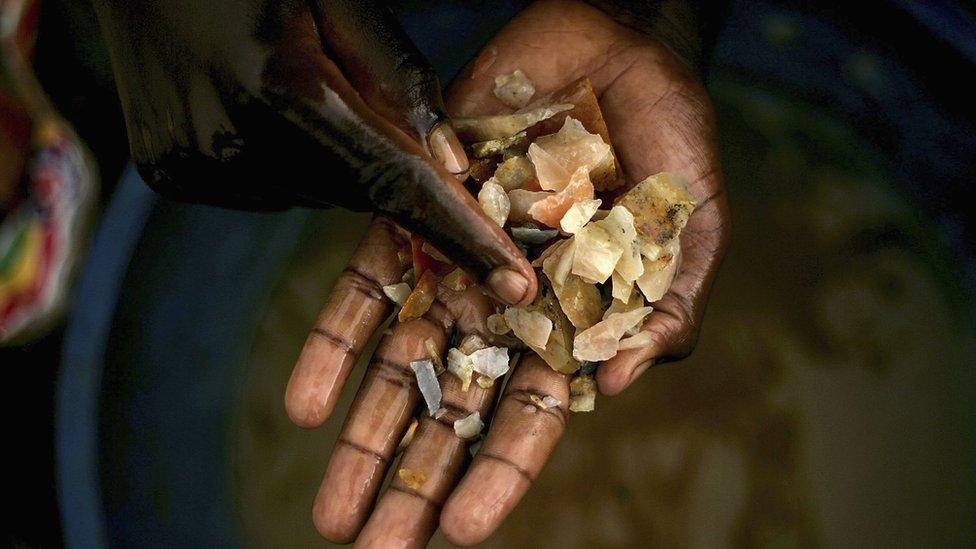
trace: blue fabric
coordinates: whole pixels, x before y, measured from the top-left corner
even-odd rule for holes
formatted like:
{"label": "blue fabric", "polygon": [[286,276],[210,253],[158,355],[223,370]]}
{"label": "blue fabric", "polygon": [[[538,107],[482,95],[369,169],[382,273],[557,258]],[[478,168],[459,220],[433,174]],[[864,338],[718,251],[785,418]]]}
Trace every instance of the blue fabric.
{"label": "blue fabric", "polygon": [[103,397],[99,410],[102,424],[112,427],[100,437],[100,464],[108,537],[114,545],[148,547],[197,546],[237,546],[232,512],[228,441],[237,386],[259,312],[264,308],[272,281],[293,250],[309,213],[306,209],[268,215],[160,201],[153,211],[119,292],[123,299],[117,307],[104,362]]}
{"label": "blue fabric", "polygon": [[304,210],[275,214],[246,213],[158,200],[129,168],[105,215],[79,282],[78,295],[68,327],[58,391],[57,446],[59,498],[67,544],[72,547],[131,546],[152,547],[193,545],[236,546],[229,494],[226,442],[234,393],[231,388],[245,357],[257,312],[263,307],[269,282],[291,252],[309,213]]}
{"label": "blue fabric", "polygon": [[101,396],[102,368],[107,340],[118,297],[118,290],[146,219],[157,198],[140,180],[131,166],[124,175],[98,229],[77,286],[77,294],[67,328],[56,399],[56,438],[58,495],[65,541],[69,547],[100,547],[106,545],[98,459],[98,404]]}

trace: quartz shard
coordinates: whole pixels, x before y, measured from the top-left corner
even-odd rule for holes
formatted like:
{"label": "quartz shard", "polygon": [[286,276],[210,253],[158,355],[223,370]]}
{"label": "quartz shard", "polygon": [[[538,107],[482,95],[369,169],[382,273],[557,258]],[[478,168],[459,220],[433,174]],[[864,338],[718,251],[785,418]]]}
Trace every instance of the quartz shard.
{"label": "quartz shard", "polygon": [[530,400],[538,409],[545,410],[550,408],[557,407],[561,404],[561,401],[550,395],[546,395],[543,397],[533,394],[530,396]]}
{"label": "quartz shard", "polygon": [[500,185],[489,180],[483,184],[482,188],[478,195],[478,201],[483,211],[497,224],[501,227],[504,227],[510,213],[511,205],[509,198],[505,191]]}
{"label": "quartz shard", "polygon": [[528,213],[533,219],[550,227],[559,227],[561,220],[575,203],[585,200],[592,199],[594,191],[593,186],[584,168],[579,168],[569,179],[565,186],[557,192],[549,193],[542,199],[532,204],[528,209]]}
{"label": "quartz shard", "polygon": [[499,75],[494,78],[494,94],[501,102],[510,107],[518,109],[524,107],[531,99],[535,92],[533,84],[521,70],[517,69],[513,73],[505,75]]}
{"label": "quartz shard", "polygon": [[452,348],[448,350],[447,359],[447,370],[461,381],[463,392],[467,392],[470,385],[474,369],[473,363],[468,355],[456,348]]}
{"label": "quartz shard", "polygon": [[605,229],[595,223],[591,223],[580,229],[574,237],[576,250],[571,272],[591,284],[602,284],[611,276],[617,263],[624,251],[623,246]]}
{"label": "quartz shard", "polygon": [[558,191],[564,188],[568,183],[573,172],[570,171],[556,158],[544,149],[534,143],[529,145],[527,154],[529,159],[532,163],[540,188],[547,191]]}
{"label": "quartz shard", "polygon": [[439,283],[439,278],[432,270],[428,269],[422,274],[415,287],[405,301],[398,315],[398,321],[405,322],[423,316],[428,311],[436,296],[436,290]]}
{"label": "quartz shard", "polygon": [[680,244],[678,239],[674,239],[667,246],[663,254],[654,260],[647,258],[643,259],[644,271],[641,276],[636,282],[644,297],[648,302],[652,303],[662,298],[670,287],[676,273],[680,260]]}
{"label": "quartz shard", "polygon": [[483,116],[479,117],[460,117],[451,119],[459,139],[470,142],[480,142],[511,137],[542,121],[573,108],[573,104],[554,104],[521,111],[512,114]]}
{"label": "quartz shard", "polygon": [[636,231],[641,243],[642,254],[655,260],[660,254],[662,249],[673,239],[677,237],[686,224],[695,206],[684,179],[676,174],[663,172],[647,178],[630,190],[618,200],[617,204],[626,208],[634,215]]}
{"label": "quartz shard", "polygon": [[552,195],[553,193],[537,191],[531,191],[523,189],[516,189],[509,192],[510,207],[509,220],[512,222],[535,222],[529,210],[537,203]]}
{"label": "quartz shard", "polygon": [[625,282],[632,283],[643,273],[643,266],[638,247],[634,245],[637,238],[634,215],[623,206],[614,206],[605,218],[594,223],[605,230],[616,243],[622,251],[621,255],[614,267],[614,271],[620,275]]}
{"label": "quartz shard", "polygon": [[512,235],[513,239],[524,244],[535,245],[543,244],[558,236],[558,231],[554,229],[548,229],[544,230],[533,227],[512,227]]}
{"label": "quartz shard", "polygon": [[458,292],[462,291],[472,284],[472,282],[461,268],[456,268],[447,275],[444,278],[441,282],[443,286],[453,291]]}
{"label": "quartz shard", "polygon": [[560,221],[560,228],[564,234],[574,234],[580,230],[584,225],[590,221],[602,202],[599,198],[579,201],[575,203],[569,208]]}
{"label": "quartz shard", "polygon": [[574,260],[576,251],[576,243],[574,239],[567,239],[552,246],[549,250],[550,252],[543,258],[542,265],[543,272],[554,286],[564,285],[568,277],[569,277]]}
{"label": "quartz shard", "polygon": [[563,312],[575,328],[585,330],[599,321],[602,313],[602,303],[600,293],[596,286],[586,283],[579,277],[575,275],[569,275],[564,284],[559,285],[553,284],[553,290]]}
{"label": "quartz shard", "polygon": [[493,334],[502,335],[511,331],[510,327],[505,319],[504,314],[494,313],[487,318],[486,323],[487,327]]}
{"label": "quartz shard", "polygon": [[412,290],[409,284],[403,282],[385,286],[382,289],[384,293],[388,298],[399,306],[403,306],[410,294]]}
{"label": "quartz shard", "polygon": [[528,140],[524,131],[509,137],[505,137],[477,143],[471,145],[472,156],[479,159],[490,157],[494,155],[500,155],[524,153],[528,145]]}
{"label": "quartz shard", "polygon": [[531,162],[526,156],[520,155],[511,157],[499,164],[490,180],[492,180],[503,187],[507,191],[523,188],[530,184],[535,178],[534,168]]}
{"label": "quartz shard", "polygon": [[552,328],[545,346],[530,346],[554,371],[568,374],[573,373],[579,369],[579,363],[572,355],[572,346],[574,327],[563,312],[553,289],[552,284],[546,277],[541,277],[540,282],[540,292],[535,301],[529,306],[530,310],[540,313],[551,322]]}
{"label": "quartz shard", "polygon": [[550,395],[546,395],[542,400],[542,404],[547,408],[558,407],[561,403],[561,401]]}
{"label": "quartz shard", "polygon": [[588,412],[595,410],[595,400],[597,389],[596,383],[592,376],[588,375],[579,375],[572,380],[570,384],[570,398],[569,409],[573,412]]}
{"label": "quartz shard", "polygon": [[433,365],[434,371],[436,376],[440,376],[445,371],[445,367],[433,338],[427,338],[424,343],[428,356]]}
{"label": "quartz shard", "polygon": [[645,347],[653,343],[653,336],[650,332],[642,331],[634,335],[620,340],[618,351],[626,350]]}
{"label": "quartz shard", "polygon": [[474,352],[469,357],[472,363],[473,371],[478,373],[486,377],[491,380],[495,380],[509,371],[509,362],[508,349],[503,347],[488,347]]}
{"label": "quartz shard", "polygon": [[414,437],[419,422],[417,418],[413,418],[410,423],[396,450],[398,454],[403,451],[412,441]]}
{"label": "quartz shard", "polygon": [[627,312],[611,314],[605,319],[576,335],[574,342],[573,356],[578,360],[597,361],[607,360],[617,353],[621,338],[632,328],[637,325],[652,311],[652,307],[642,307]]}
{"label": "quartz shard", "polygon": [[540,348],[545,348],[553,329],[553,323],[545,314],[520,307],[508,307],[504,314],[505,320],[516,336],[531,347]]}
{"label": "quartz shard", "polygon": [[480,413],[476,410],[475,412],[462,419],[456,420],[453,424],[454,430],[457,436],[463,439],[470,439],[479,435],[484,427],[484,424],[480,417]]}
{"label": "quartz shard", "polygon": [[410,366],[414,372],[418,386],[428,408],[428,412],[432,415],[441,407],[442,392],[436,374],[433,363],[430,359],[423,359],[425,360],[411,361]]}
{"label": "quartz shard", "polygon": [[[557,133],[540,137],[529,146],[529,155],[534,164],[537,157],[545,153],[546,162],[557,165],[568,175],[583,167],[592,180],[603,180],[615,171],[614,160],[610,145],[604,142],[601,136],[587,131],[579,120],[567,116],[562,127]],[[539,179],[543,189],[547,188],[540,172]]]}
{"label": "quartz shard", "polygon": [[486,348],[488,346],[482,337],[477,334],[470,334],[463,337],[458,345],[458,349],[466,355],[470,355],[476,351]]}

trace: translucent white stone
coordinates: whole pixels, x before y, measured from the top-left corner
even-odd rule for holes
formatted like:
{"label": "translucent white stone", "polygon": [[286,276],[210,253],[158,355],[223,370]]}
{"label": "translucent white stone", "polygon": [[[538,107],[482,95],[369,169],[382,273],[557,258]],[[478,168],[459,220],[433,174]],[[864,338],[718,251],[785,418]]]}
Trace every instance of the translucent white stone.
{"label": "translucent white stone", "polygon": [[521,70],[517,69],[512,73],[505,75],[499,75],[494,78],[494,94],[501,102],[510,107],[518,109],[524,107],[531,99],[535,92],[535,89],[531,81]]}
{"label": "translucent white stone", "polygon": [[385,286],[382,289],[384,293],[388,298],[399,306],[403,306],[412,291],[410,285],[404,282],[394,284]]}
{"label": "translucent white stone", "polygon": [[472,353],[469,357],[472,362],[474,371],[492,380],[497,379],[509,371],[509,360],[508,349],[503,347],[488,347]]}
{"label": "translucent white stone", "polygon": [[428,359],[413,361],[409,364],[415,375],[419,388],[428,408],[429,413],[432,415],[441,407],[442,393],[432,361]]}
{"label": "translucent white stone", "polygon": [[529,346],[539,348],[545,348],[553,328],[552,321],[544,314],[538,311],[531,311],[527,309],[518,307],[508,307],[505,312],[505,318],[515,335]]}
{"label": "translucent white stone", "polygon": [[560,221],[560,228],[564,234],[574,234],[588,222],[589,222],[603,201],[599,199],[590,199],[578,202],[574,204],[569,208]]}
{"label": "translucent white stone", "polygon": [[480,413],[477,411],[462,419],[456,420],[453,425],[456,435],[463,439],[468,439],[473,438],[480,434],[484,426],[484,424],[480,417]]}
{"label": "translucent white stone", "polygon": [[489,180],[484,183],[478,195],[478,201],[483,211],[494,221],[501,227],[504,227],[509,215],[511,208],[511,204],[508,196],[502,186]]}
{"label": "translucent white stone", "polygon": [[653,309],[648,306],[621,313],[611,314],[604,320],[577,334],[574,339],[573,355],[577,360],[598,361],[606,360],[617,354],[620,340],[628,330],[640,323]]}

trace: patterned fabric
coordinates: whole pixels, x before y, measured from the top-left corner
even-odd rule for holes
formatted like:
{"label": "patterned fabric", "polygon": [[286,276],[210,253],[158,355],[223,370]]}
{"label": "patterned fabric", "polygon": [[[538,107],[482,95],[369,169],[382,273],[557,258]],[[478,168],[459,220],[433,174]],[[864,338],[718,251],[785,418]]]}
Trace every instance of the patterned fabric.
{"label": "patterned fabric", "polygon": [[29,59],[37,22],[37,2],[30,0],[0,0],[0,345],[24,342],[41,335],[59,320],[63,314],[72,276],[85,240],[86,229],[94,204],[97,176],[89,155],[71,129],[52,108],[30,69]]}

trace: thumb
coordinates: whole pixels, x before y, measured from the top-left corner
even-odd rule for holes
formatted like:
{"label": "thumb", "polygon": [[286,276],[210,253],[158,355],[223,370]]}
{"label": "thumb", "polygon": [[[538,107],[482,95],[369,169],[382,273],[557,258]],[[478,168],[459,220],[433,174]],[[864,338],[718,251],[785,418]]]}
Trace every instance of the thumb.
{"label": "thumb", "polygon": [[[442,168],[434,168],[443,175],[438,179],[422,177],[411,180],[412,175],[425,173],[422,168],[402,164],[391,169],[404,171],[381,178],[371,189],[371,199],[377,210],[390,216],[404,227],[420,235],[487,287],[500,301],[512,305],[529,303],[534,299],[537,288],[536,276],[527,260],[498,225],[486,216],[469,192]],[[404,163],[420,162],[420,159],[409,159]]]}
{"label": "thumb", "polygon": [[326,53],[338,63],[348,79],[372,110],[413,137],[444,165],[449,172],[459,174],[467,171],[469,161],[449,125],[438,79],[435,70],[406,34],[387,5],[371,1],[313,0],[311,6]]}
{"label": "thumb", "polygon": [[[359,177],[374,208],[433,244],[505,303],[518,304],[533,300],[538,282],[530,265],[504,231],[482,211],[477,202],[454,176],[467,172],[468,160],[447,119],[436,74],[397,23],[389,9],[374,2],[326,1],[311,1],[313,15],[324,51],[313,54],[306,51],[290,61],[302,67],[291,76],[326,83],[350,109],[346,112],[307,103],[302,110],[313,119],[306,121],[327,131],[309,133],[335,135],[335,126],[356,127],[356,152],[340,155],[358,164]],[[352,117],[357,120],[337,120]]]}

